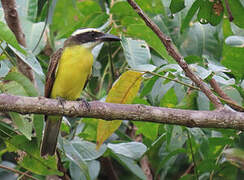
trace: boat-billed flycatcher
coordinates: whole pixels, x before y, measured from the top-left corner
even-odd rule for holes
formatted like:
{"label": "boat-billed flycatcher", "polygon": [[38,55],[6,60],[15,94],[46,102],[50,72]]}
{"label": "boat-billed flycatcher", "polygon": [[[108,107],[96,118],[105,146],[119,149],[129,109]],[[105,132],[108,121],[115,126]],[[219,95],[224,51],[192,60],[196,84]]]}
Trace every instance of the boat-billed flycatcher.
{"label": "boat-billed flycatcher", "polygon": [[[45,87],[45,97],[56,98],[62,98],[66,100],[75,100],[79,98],[82,91],[88,78],[92,71],[93,57],[91,52],[92,48],[101,42],[108,41],[118,41],[121,39],[116,36],[110,34],[106,34],[97,30],[92,28],[86,29],[80,29],[74,32],[64,43],[64,47],[58,50],[52,55],[48,69]],[[62,116],[45,116],[46,124],[42,142],[41,147],[41,156],[50,155],[54,155],[55,153],[59,131],[62,119]]]}

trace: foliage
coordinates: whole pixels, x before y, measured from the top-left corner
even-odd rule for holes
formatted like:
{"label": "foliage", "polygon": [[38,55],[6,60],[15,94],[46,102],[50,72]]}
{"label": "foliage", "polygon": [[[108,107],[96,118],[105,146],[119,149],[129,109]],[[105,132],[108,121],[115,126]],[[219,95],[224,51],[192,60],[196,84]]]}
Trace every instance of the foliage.
{"label": "foliage", "polygon": [[[169,55],[159,39],[129,5],[126,1],[98,0],[67,1],[67,0],[52,1],[22,0],[17,2],[21,23],[27,42],[27,49],[20,46],[4,20],[2,7],[0,12],[0,91],[17,95],[28,96],[42,96],[50,54],[62,46],[65,39],[78,28],[91,27],[122,36],[122,43],[103,44],[95,48],[93,52],[95,59],[92,76],[81,96],[89,100],[98,100],[117,103],[131,103],[174,108],[201,110],[213,110],[213,105],[202,92],[189,88],[192,83],[185,75],[183,71]],[[243,132],[227,129],[212,129],[190,128],[173,125],[139,122],[129,122],[125,121],[112,123],[89,118],[64,118],[61,129],[63,134],[59,138],[58,148],[61,152],[61,160],[72,179],[106,179],[114,173],[107,171],[107,164],[103,163],[108,160],[120,179],[147,179],[139,163],[142,157],[146,155],[155,179],[222,179],[242,179],[244,175],[243,168]],[[223,91],[240,105],[244,106],[244,23],[244,0],[228,0],[229,6],[222,0],[136,0],[140,6],[167,36],[171,38],[177,49],[183,56],[193,71],[207,83],[212,77],[217,81]],[[56,157],[41,158],[39,154],[39,148],[44,124],[42,115],[23,115],[15,113],[9,113],[0,115],[0,143],[1,165],[12,167],[24,172],[28,171],[33,177],[44,179],[46,175],[54,174],[61,175],[56,166]],[[32,85],[28,79],[19,73],[16,67],[16,54],[35,71],[36,86]],[[0,169],[0,176],[12,179],[14,174]],[[232,12],[234,20],[230,23],[228,9]],[[42,32],[46,22],[47,24],[43,37]],[[99,136],[110,130],[106,136],[111,137]],[[138,137],[141,137],[141,142],[135,142]],[[97,151],[96,141],[101,148]],[[129,94],[129,98],[125,99],[125,94]]]}

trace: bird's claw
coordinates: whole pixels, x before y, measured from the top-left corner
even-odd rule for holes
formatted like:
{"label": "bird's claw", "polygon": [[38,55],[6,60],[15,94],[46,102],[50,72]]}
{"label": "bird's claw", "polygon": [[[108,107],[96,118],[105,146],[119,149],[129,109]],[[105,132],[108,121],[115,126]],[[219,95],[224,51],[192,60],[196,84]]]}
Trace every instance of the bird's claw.
{"label": "bird's claw", "polygon": [[88,101],[87,101],[83,98],[78,98],[77,101],[80,101],[84,104],[88,111],[90,111],[91,107]]}
{"label": "bird's claw", "polygon": [[65,99],[61,97],[57,97],[56,99],[58,100],[58,105],[62,105],[63,109],[64,107],[64,103],[67,101]]}

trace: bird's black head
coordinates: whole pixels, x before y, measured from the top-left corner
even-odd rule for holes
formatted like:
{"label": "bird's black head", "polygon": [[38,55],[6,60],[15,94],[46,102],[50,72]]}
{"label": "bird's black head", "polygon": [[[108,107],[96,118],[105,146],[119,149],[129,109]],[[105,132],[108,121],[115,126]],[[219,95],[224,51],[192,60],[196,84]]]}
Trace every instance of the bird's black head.
{"label": "bird's black head", "polygon": [[116,36],[111,34],[107,34],[97,30],[97,29],[92,28],[88,28],[86,29],[79,29],[74,32],[65,42],[64,46],[81,45],[83,45],[89,48],[92,48],[101,42],[110,41],[120,41],[120,38]]}

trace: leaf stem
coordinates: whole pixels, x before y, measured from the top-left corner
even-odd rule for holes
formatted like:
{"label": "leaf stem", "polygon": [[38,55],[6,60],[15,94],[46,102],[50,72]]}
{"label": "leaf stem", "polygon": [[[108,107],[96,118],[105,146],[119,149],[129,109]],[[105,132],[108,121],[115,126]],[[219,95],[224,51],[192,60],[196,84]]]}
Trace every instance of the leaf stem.
{"label": "leaf stem", "polygon": [[[147,71],[133,70],[136,71],[143,72],[149,74],[163,78],[169,80],[173,81],[180,84],[196,90],[201,91],[201,89],[197,87],[183,82],[176,79],[170,78],[171,77],[166,77],[160,74],[153,72]],[[236,103],[229,99],[224,98],[220,96],[217,93],[216,95],[218,98],[219,99],[223,101],[229,105],[233,108],[233,106],[236,110],[238,107],[238,111],[243,112],[244,112],[244,108]],[[214,89],[212,88],[209,89],[214,92]]]}
{"label": "leaf stem", "polygon": [[15,173],[19,174],[23,176],[25,176],[29,178],[35,180],[39,180],[34,177],[26,173],[20,171],[6,166],[0,165],[0,168],[10,171],[14,172]]}
{"label": "leaf stem", "polygon": [[191,137],[189,132],[187,129],[187,134],[189,142],[191,153],[192,154],[192,158],[194,165],[194,173],[197,180],[200,178],[198,178],[199,174],[198,176],[198,171],[196,161],[193,150],[192,146]]}

